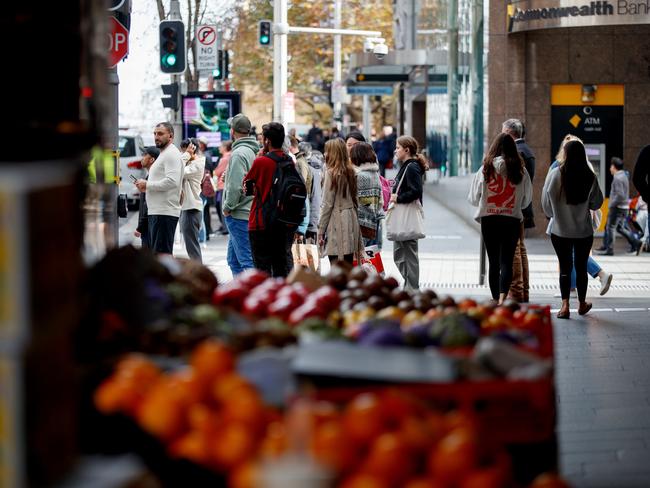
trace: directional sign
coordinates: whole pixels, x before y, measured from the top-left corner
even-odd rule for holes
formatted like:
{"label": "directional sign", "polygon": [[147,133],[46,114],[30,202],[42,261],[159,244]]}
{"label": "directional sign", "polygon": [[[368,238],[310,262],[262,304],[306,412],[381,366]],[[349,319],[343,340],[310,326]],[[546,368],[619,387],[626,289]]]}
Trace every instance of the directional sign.
{"label": "directional sign", "polygon": [[129,36],[129,32],[115,17],[109,17],[109,43],[108,64],[109,68],[116,66],[118,62],[124,58],[128,53],[129,48],[128,44]]}
{"label": "directional sign", "polygon": [[197,27],[196,34],[196,49],[197,69],[200,71],[206,71],[216,69],[218,65],[217,33],[216,26],[210,25],[202,25]]}

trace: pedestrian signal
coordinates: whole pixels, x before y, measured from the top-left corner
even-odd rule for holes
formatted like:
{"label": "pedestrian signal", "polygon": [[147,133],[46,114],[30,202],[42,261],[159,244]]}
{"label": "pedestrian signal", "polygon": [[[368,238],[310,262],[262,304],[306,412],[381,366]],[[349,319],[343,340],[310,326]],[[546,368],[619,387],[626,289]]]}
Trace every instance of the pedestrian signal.
{"label": "pedestrian signal", "polygon": [[183,21],[172,20],[170,21],[162,21],[159,26],[160,54],[160,68],[163,73],[179,74],[184,72],[186,68],[185,31]]}
{"label": "pedestrian signal", "polygon": [[271,45],[272,35],[272,25],[271,21],[265,20],[259,21],[259,28],[258,30],[259,34],[258,39],[261,46],[267,47]]}

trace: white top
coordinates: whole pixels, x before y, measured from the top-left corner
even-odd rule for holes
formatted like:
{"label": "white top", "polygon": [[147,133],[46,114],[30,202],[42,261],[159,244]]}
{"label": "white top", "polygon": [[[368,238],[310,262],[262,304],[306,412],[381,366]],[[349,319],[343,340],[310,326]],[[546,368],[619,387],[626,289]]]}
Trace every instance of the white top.
{"label": "white top", "polygon": [[179,217],[181,210],[180,199],[184,169],[184,164],[179,150],[174,144],[170,143],[160,154],[150,169],[146,190],[146,196],[149,215],[163,215],[175,217]]}
{"label": "white top", "polygon": [[201,184],[205,171],[205,164],[206,160],[205,156],[196,156],[195,160],[189,160],[185,166],[183,177],[183,197],[182,210],[203,210],[203,203],[201,197]]}
{"label": "white top", "polygon": [[532,186],[529,175],[525,168],[522,180],[519,184],[514,185],[508,180],[505,161],[499,156],[493,162],[495,170],[495,178],[489,183],[485,182],[482,166],[474,176],[467,199],[471,205],[478,207],[475,218],[479,223],[482,217],[499,215],[515,218],[519,221],[523,220],[522,209],[527,207],[532,202]]}

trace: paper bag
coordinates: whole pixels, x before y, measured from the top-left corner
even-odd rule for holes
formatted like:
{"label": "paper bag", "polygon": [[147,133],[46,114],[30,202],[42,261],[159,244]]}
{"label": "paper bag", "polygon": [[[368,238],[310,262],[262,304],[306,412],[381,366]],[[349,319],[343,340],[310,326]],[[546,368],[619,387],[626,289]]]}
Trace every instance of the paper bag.
{"label": "paper bag", "polygon": [[317,245],[313,244],[295,243],[292,246],[292,251],[294,266],[304,266],[314,271],[318,271],[320,260]]}

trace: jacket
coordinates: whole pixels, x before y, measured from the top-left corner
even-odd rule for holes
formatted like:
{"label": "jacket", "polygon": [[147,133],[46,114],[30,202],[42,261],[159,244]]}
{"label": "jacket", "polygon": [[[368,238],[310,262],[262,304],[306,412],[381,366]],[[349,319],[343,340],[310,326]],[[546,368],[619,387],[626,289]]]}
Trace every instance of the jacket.
{"label": "jacket", "polygon": [[180,217],[181,207],[180,201],[185,163],[186,160],[181,154],[179,150],[174,144],[170,143],[160,154],[156,161],[152,166],[150,170],[146,188],[148,209],[149,215],[163,215],[175,217]]}
{"label": "jacket", "polygon": [[[523,159],[525,167],[530,179],[531,185],[534,182],[536,161],[533,152],[523,138],[520,138],[515,141],[517,149]],[[525,220],[531,221],[531,225],[534,217],[532,202],[529,206],[525,207],[522,212]]]}
{"label": "jacket", "polygon": [[[254,196],[250,212],[249,225],[249,231],[255,231],[264,230],[266,226],[263,217],[263,205],[271,191],[273,175],[277,164],[275,160],[274,160],[265,155],[255,158],[251,168],[244,178],[244,184],[248,181],[254,181]],[[271,151],[280,156],[288,157],[289,156],[280,149]]]}
{"label": "jacket", "polygon": [[221,158],[217,166],[214,170],[214,179],[216,183],[215,186],[217,191],[221,191],[224,190],[224,186],[225,174],[227,169],[231,154],[231,152],[226,152]]}
{"label": "jacket", "polygon": [[329,256],[336,256],[341,259],[348,254],[355,254],[360,257],[363,252],[363,246],[357,213],[358,203],[357,194],[353,195],[348,191],[344,197],[340,184],[335,193],[332,184],[331,172],[326,170],[324,175],[322,200],[318,234],[326,238],[325,254]]}
{"label": "jacket", "polygon": [[357,176],[357,193],[359,205],[358,214],[360,226],[375,230],[380,220],[384,218],[382,187],[379,177],[379,165],[376,163],[365,163],[355,168]]}
{"label": "jacket", "polygon": [[[393,193],[397,193],[397,203],[410,203],[418,199],[421,201],[423,193],[423,173],[419,163],[414,158],[401,164],[400,168],[394,180],[393,189]],[[403,175],[405,175],[403,183],[399,186]]]}
{"label": "jacket", "polygon": [[627,174],[624,170],[616,172],[613,176],[609,198],[609,208],[629,209],[629,182]]}
{"label": "jacket", "polygon": [[639,153],[635,166],[633,176],[633,181],[634,185],[643,198],[644,201],[650,203],[650,145],[646,145]]}
{"label": "jacket", "polygon": [[473,179],[467,199],[471,205],[478,207],[474,218],[480,223],[482,217],[498,215],[511,217],[521,221],[523,217],[522,209],[530,205],[532,198],[532,185],[526,169],[520,184],[514,185],[507,179],[507,169],[504,159],[500,156],[494,159],[495,177],[489,182],[484,181],[483,167],[479,168]]}
{"label": "jacket", "polygon": [[590,192],[585,202],[574,205],[567,204],[565,195],[561,190],[561,174],[559,168],[555,168],[548,173],[542,193],[542,207],[546,216],[552,219],[549,229],[551,233],[560,237],[571,238],[581,238],[593,235],[593,223],[590,210],[599,210],[604,199],[596,177],[594,177]]}
{"label": "jacket", "polygon": [[203,210],[203,202],[201,198],[201,184],[205,171],[205,156],[197,156],[192,160],[188,160],[184,168],[183,183],[183,195],[182,210]]}
{"label": "jacket", "polygon": [[323,161],[321,157],[314,153],[308,161],[309,166],[312,173],[312,191],[309,197],[310,207],[308,231],[311,232],[316,233],[318,229],[322,196],[322,175]]}
{"label": "jacket", "polygon": [[245,176],[252,166],[254,160],[259,149],[259,145],[255,137],[247,136],[234,141],[224,180],[224,188],[222,209],[236,219],[243,220],[248,220],[253,199],[251,196],[245,196],[243,189],[243,181]]}

